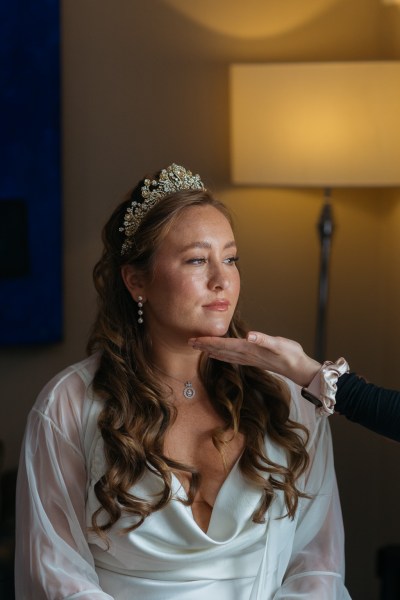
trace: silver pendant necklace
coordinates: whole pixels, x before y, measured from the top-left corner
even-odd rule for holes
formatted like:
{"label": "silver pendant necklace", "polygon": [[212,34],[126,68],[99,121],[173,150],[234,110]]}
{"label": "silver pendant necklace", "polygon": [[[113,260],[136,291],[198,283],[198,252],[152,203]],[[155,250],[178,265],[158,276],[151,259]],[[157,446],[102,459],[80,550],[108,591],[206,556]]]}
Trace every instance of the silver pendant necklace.
{"label": "silver pendant necklace", "polygon": [[191,381],[189,380],[188,380],[184,382],[181,380],[175,377],[168,374],[157,367],[158,370],[163,374],[169,378],[170,378],[182,384],[183,382],[184,386],[184,387],[182,391],[183,396],[187,399],[191,399],[195,397],[196,393],[196,392]]}
{"label": "silver pendant necklace", "polygon": [[186,381],[184,385],[184,389],[182,391],[184,397],[188,399],[192,399],[196,394],[195,390],[193,387],[192,382],[188,380],[189,381]]}

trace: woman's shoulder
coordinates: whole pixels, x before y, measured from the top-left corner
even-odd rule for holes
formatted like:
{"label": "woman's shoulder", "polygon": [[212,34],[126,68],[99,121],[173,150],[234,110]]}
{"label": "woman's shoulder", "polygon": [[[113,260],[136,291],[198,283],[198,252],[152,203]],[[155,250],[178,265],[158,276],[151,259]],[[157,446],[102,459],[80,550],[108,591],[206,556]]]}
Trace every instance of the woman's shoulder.
{"label": "woman's shoulder", "polygon": [[99,354],[96,353],[85,359],[71,365],[67,367],[53,377],[43,388],[39,394],[31,412],[38,414],[44,418],[48,419],[58,426],[63,430],[66,424],[72,421],[82,424],[85,415],[88,411],[87,404],[91,405],[98,400],[92,390],[92,384],[94,376],[99,365]]}

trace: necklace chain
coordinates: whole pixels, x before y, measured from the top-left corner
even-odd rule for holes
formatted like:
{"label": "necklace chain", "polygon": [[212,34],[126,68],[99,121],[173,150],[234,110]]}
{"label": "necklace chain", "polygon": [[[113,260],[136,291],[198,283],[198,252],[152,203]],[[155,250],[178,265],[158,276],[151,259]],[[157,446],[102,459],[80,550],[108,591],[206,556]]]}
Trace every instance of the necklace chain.
{"label": "necklace chain", "polygon": [[196,394],[195,388],[193,386],[192,382],[189,380],[183,381],[163,371],[157,367],[158,370],[164,375],[182,384],[184,384],[184,387],[182,391],[183,396],[188,399],[193,399]]}

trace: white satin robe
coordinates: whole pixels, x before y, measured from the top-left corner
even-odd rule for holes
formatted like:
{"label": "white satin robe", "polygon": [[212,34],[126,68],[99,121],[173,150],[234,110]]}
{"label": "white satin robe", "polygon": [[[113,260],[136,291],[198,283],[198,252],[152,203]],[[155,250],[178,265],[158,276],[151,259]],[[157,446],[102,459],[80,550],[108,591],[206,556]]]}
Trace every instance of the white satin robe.
{"label": "white satin robe", "polygon": [[[92,515],[99,505],[94,493],[94,485],[105,471],[102,441],[97,426],[97,418],[103,403],[93,395],[90,385],[97,365],[97,357],[93,356],[63,371],[44,388],[29,416],[21,456],[18,480],[17,503],[16,600],[68,599],[98,600],[346,600],[350,597],[344,585],[343,527],[334,470],[329,426],[326,418],[317,416],[314,407],[300,396],[298,388],[288,381],[292,394],[292,418],[305,424],[310,430],[310,466],[298,484],[313,496],[310,500],[302,499],[294,519],[280,518],[286,513],[282,497],[278,494],[267,514],[265,524],[254,524],[251,517],[260,500],[260,491],[244,480],[237,463],[232,469],[218,494],[207,533],[203,532],[193,519],[191,508],[174,499],[162,510],[152,514],[138,529],[128,534],[122,534],[118,531],[131,522],[131,517],[124,516],[109,533],[109,549],[96,535],[88,532]],[[160,479],[149,472],[136,487],[135,494],[149,498],[160,489]],[[285,453],[267,438],[265,442],[268,455],[276,463],[285,464]],[[174,498],[185,497],[185,493],[178,480],[173,477]]]}

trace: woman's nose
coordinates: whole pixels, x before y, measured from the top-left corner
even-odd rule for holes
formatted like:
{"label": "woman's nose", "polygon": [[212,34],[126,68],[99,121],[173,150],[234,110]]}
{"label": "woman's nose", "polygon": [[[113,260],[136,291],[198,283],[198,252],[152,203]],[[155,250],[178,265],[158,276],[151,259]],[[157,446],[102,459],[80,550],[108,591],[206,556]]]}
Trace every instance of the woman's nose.
{"label": "woman's nose", "polygon": [[209,287],[212,289],[220,289],[222,290],[227,288],[229,284],[229,278],[225,272],[224,265],[215,265],[210,267],[209,282]]}

